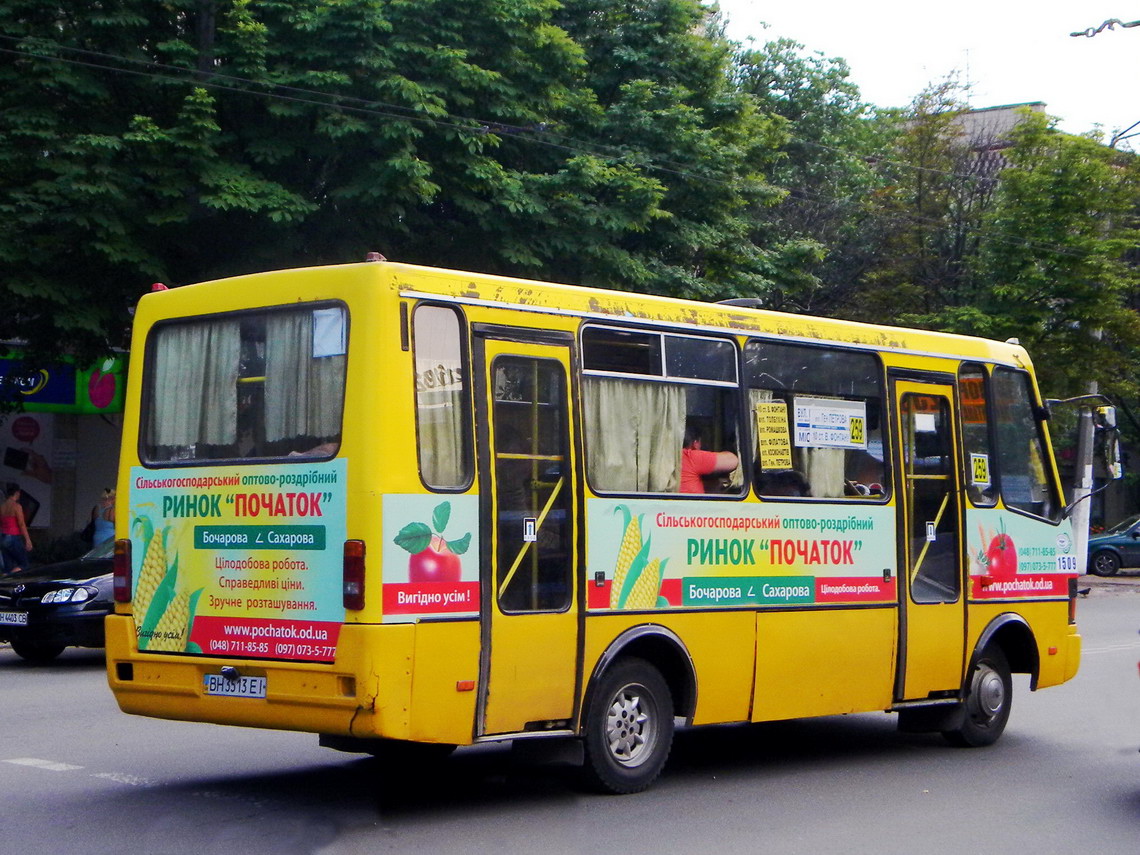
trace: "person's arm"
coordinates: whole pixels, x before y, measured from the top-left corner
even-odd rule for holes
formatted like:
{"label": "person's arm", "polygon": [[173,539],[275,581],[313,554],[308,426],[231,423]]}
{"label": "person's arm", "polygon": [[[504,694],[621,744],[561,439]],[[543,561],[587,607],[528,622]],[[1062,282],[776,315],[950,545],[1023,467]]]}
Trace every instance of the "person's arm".
{"label": "person's arm", "polygon": [[714,474],[721,474],[731,472],[737,467],[739,462],[736,454],[729,451],[716,452],[716,460],[715,469],[713,470]]}
{"label": "person's arm", "polygon": [[26,549],[30,552],[33,547],[31,539],[26,525],[25,518],[22,506],[16,502],[15,509],[19,528],[24,538]]}

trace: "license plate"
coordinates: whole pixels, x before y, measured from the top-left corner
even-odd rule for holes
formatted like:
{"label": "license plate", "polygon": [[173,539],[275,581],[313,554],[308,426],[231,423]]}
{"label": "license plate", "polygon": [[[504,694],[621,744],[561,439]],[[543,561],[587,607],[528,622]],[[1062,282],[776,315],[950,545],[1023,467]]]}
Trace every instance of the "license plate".
{"label": "license plate", "polygon": [[4,611],[0,613],[0,624],[13,625],[27,625],[28,621],[28,612],[16,612]]}
{"label": "license plate", "polygon": [[247,676],[242,676],[230,679],[220,674],[204,674],[204,690],[207,695],[264,699],[266,695],[266,689],[267,681],[265,677]]}

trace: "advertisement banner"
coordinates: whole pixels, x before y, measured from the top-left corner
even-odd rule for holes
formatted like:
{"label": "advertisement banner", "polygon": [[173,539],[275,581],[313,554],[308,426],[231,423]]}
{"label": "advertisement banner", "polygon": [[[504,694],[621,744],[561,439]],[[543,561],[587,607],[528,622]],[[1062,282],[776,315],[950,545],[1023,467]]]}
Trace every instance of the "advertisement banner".
{"label": "advertisement banner", "polygon": [[477,496],[452,496],[401,494],[383,496],[383,622],[406,622],[425,617],[477,617],[480,606],[478,526],[479,522],[479,500]]}
{"label": "advertisement banner", "polygon": [[346,537],[346,462],[341,459],[314,463],[183,469],[132,469],[129,502],[131,517],[133,606],[139,650],[326,662],[333,661],[343,617],[343,544]]}
{"label": "advertisement banner", "polygon": [[1000,510],[972,510],[967,512],[967,546],[969,558],[970,594],[971,599],[1042,598],[1067,597],[1069,579],[1077,576],[1077,561],[1071,527],[1068,521],[1056,526],[1018,514]]}
{"label": "advertisement banner", "polygon": [[880,506],[734,505],[704,501],[653,501],[591,499],[586,502],[589,523],[587,600],[589,609],[648,609],[678,607],[737,607],[894,602],[897,596],[893,571],[884,581],[884,569],[895,566],[895,516],[893,508]]}

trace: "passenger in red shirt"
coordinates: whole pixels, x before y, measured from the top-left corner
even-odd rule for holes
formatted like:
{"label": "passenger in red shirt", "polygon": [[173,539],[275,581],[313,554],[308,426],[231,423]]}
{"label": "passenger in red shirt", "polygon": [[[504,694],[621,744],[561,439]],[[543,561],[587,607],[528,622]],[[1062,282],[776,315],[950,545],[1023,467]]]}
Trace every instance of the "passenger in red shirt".
{"label": "passenger in red shirt", "polygon": [[714,452],[702,450],[702,440],[698,428],[691,426],[686,429],[681,459],[680,493],[704,493],[705,489],[701,476],[725,474],[733,471],[739,464],[737,455],[729,451]]}

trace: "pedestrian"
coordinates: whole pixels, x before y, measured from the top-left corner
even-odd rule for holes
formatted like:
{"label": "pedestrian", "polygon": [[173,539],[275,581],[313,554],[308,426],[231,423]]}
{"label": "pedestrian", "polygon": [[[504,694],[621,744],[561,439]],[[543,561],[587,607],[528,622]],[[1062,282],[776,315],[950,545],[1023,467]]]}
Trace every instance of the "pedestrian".
{"label": "pedestrian", "polygon": [[106,488],[98,502],[93,508],[91,514],[91,519],[93,526],[92,544],[96,545],[114,537],[115,501],[116,493],[113,488]]}
{"label": "pedestrian", "polygon": [[32,550],[33,546],[26,524],[23,508],[20,502],[22,492],[18,484],[8,483],[5,490],[5,498],[0,507],[0,551],[6,571],[13,573],[18,572],[29,566],[28,553]]}

